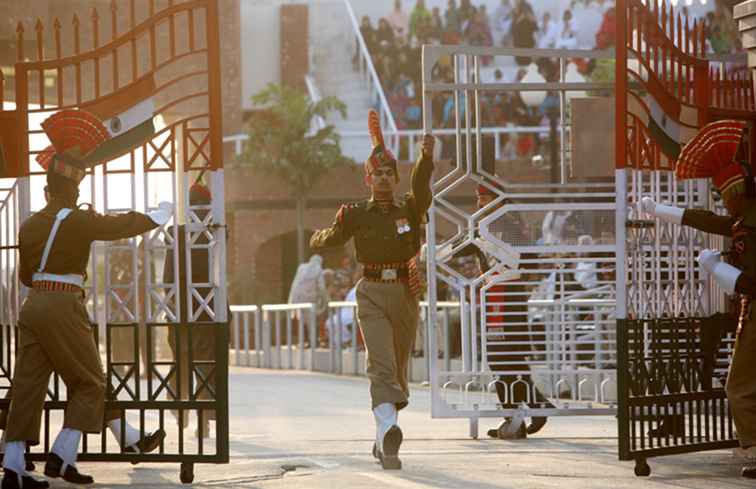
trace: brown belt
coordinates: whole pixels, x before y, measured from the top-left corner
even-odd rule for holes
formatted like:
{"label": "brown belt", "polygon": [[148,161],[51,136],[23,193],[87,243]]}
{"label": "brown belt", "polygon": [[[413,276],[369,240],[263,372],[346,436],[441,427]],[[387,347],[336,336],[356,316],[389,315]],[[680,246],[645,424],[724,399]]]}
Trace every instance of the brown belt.
{"label": "brown belt", "polygon": [[52,281],[36,281],[32,284],[34,290],[38,291],[51,292],[68,292],[79,293],[84,296],[84,291],[76,285],[68,283]]}

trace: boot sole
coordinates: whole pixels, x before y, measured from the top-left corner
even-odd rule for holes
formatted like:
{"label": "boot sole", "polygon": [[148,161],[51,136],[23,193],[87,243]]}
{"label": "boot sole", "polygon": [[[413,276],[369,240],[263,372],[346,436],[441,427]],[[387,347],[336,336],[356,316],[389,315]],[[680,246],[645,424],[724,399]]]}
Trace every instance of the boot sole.
{"label": "boot sole", "polygon": [[393,426],[385,433],[383,440],[383,453],[379,453],[381,463],[384,470],[400,470],[402,467],[402,463],[398,456],[399,449],[403,440],[403,435],[400,428],[397,426]]}

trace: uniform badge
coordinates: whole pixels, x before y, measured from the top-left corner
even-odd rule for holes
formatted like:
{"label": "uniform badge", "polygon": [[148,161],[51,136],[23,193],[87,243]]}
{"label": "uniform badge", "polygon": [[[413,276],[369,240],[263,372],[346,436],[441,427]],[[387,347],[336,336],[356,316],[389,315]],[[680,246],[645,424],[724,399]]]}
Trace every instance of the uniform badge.
{"label": "uniform badge", "polygon": [[397,233],[400,235],[408,232],[411,230],[408,219],[406,218],[400,218],[395,221],[396,223]]}

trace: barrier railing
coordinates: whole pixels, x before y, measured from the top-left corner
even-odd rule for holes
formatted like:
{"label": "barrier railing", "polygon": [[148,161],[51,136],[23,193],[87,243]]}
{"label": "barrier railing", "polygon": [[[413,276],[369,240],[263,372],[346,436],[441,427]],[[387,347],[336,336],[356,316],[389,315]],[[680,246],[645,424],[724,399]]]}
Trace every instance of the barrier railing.
{"label": "barrier railing", "polygon": [[[327,314],[318,318],[314,304],[231,305],[232,318],[231,325],[232,353],[229,357],[232,365],[263,368],[308,370],[359,376],[364,374],[364,345],[357,321],[356,301],[333,301],[328,304]],[[562,325],[555,324],[546,334],[548,346],[543,353],[546,371],[550,363],[564,361],[580,363],[582,367],[602,371],[615,362],[616,350],[614,337],[607,343],[607,324],[613,321],[613,301],[596,298],[576,298],[565,301],[531,298],[527,302],[532,315],[547,314],[551,320],[533,316],[533,322],[558,321],[558,317],[570,316],[568,328],[576,334],[566,336],[558,333]],[[438,359],[445,371],[451,371],[456,362],[463,363],[464,352],[470,352],[470,338],[461,334],[460,318],[469,314],[469,310],[460,311],[460,303],[455,301],[437,301],[436,325],[428,326],[429,304],[424,300],[420,304],[421,312],[415,349],[410,375],[412,381],[425,382],[429,380],[429,369],[431,360]],[[429,348],[431,334],[435,335],[439,351],[431,352]],[[602,400],[612,394],[602,391]]]}

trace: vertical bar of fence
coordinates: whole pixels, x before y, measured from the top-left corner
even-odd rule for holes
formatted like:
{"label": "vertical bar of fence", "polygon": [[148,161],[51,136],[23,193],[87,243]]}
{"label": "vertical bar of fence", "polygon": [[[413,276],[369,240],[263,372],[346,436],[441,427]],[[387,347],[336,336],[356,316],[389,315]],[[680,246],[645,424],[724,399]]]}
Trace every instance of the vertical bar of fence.
{"label": "vertical bar of fence", "polygon": [[264,330],[265,328],[263,320],[263,312],[261,307],[257,307],[255,311],[254,333],[255,337],[254,347],[256,352],[256,367],[260,367],[263,365],[264,347]]}
{"label": "vertical bar of fence", "polygon": [[262,334],[263,334],[264,363],[265,368],[272,368],[272,359],[271,361],[272,353],[271,354],[272,346],[271,348],[272,341],[272,327],[270,319],[270,311],[265,310],[263,315],[264,321]]}
{"label": "vertical bar of fence", "polygon": [[352,315],[351,327],[352,331],[351,337],[352,341],[352,345],[353,361],[354,365],[353,368],[354,376],[359,375],[359,359],[358,336],[357,320],[356,311],[356,306],[350,306],[346,306],[351,309]]}
{"label": "vertical bar of fence", "polygon": [[292,311],[286,311],[282,313],[285,314],[286,320],[286,333],[287,337],[286,340],[287,346],[288,368],[293,369],[294,368],[293,361],[293,354],[292,331]]}
{"label": "vertical bar of fence", "polygon": [[274,330],[275,336],[276,368],[282,368],[282,355],[281,350],[282,346],[281,337],[281,324],[280,315],[279,311],[274,310],[272,312],[274,316]]}
{"label": "vertical bar of fence", "polygon": [[304,308],[300,308],[297,310],[297,314],[298,322],[297,320],[298,337],[299,359],[298,369],[305,369],[305,319]]}
{"label": "vertical bar of fence", "polygon": [[318,342],[317,329],[317,320],[316,316],[315,305],[311,303],[308,316],[309,320],[310,334],[310,351],[309,370],[314,372],[315,368],[315,360],[316,350]]}
{"label": "vertical bar of fence", "polygon": [[233,341],[235,352],[235,356],[234,365],[239,367],[240,361],[240,338],[239,319],[239,315],[242,314],[246,319],[246,313],[236,311],[232,312],[233,316]]}
{"label": "vertical bar of fence", "polygon": [[444,351],[444,367],[446,371],[451,371],[451,348],[450,329],[449,325],[450,321],[449,314],[450,314],[449,307],[444,307],[443,318]]}
{"label": "vertical bar of fence", "polygon": [[[243,347],[245,354],[245,366],[250,367],[250,358],[249,325],[249,318],[250,314],[248,312],[243,315]],[[257,313],[256,308],[252,311]]]}

